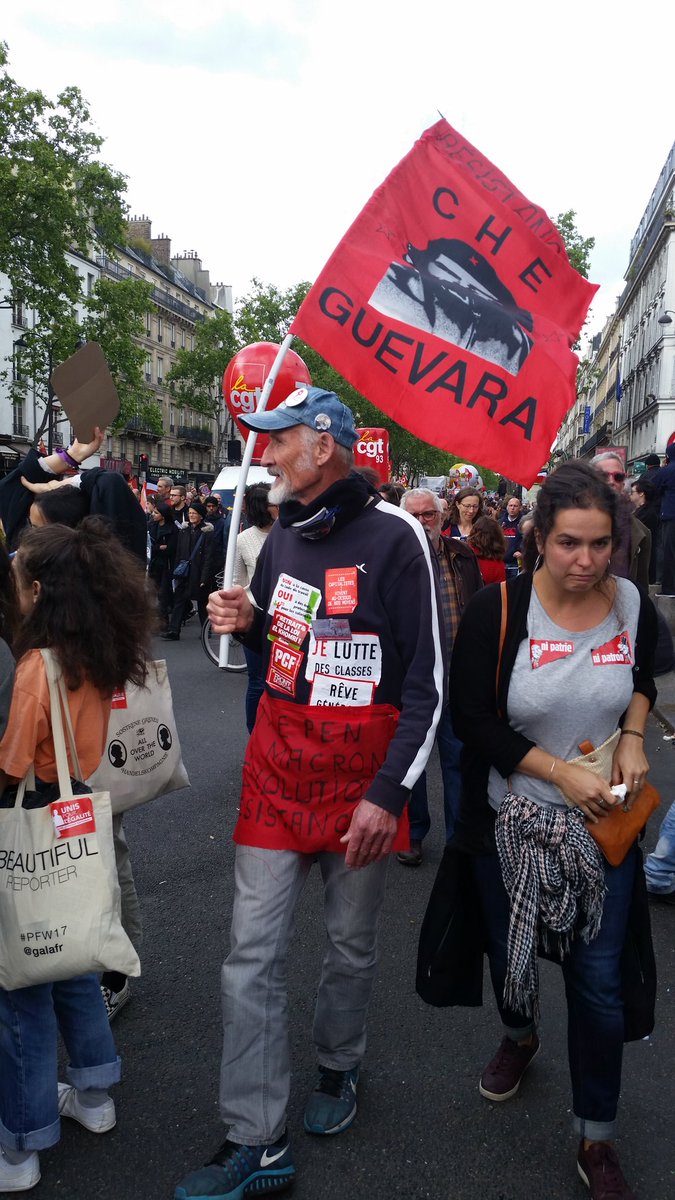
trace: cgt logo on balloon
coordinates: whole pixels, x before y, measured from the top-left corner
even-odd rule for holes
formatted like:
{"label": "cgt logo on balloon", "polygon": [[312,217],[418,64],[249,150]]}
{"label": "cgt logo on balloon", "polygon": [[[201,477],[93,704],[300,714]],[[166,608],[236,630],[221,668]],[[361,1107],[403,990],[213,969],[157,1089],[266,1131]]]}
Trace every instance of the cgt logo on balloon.
{"label": "cgt logo on balloon", "polygon": [[[245,442],[250,432],[240,423],[240,416],[253,413],[258,406],[265,382],[277,357],[279,346],[268,342],[258,342],[245,347],[234,356],[224,372],[222,390],[225,403]],[[279,371],[266,406],[267,410],[275,409],[296,387],[311,385],[311,376],[304,362],[296,352],[289,350]],[[266,435],[258,434],[253,462],[258,464],[269,440]]]}
{"label": "cgt logo on balloon", "polygon": [[380,483],[388,482],[389,478],[389,437],[388,430],[381,428],[362,428],[357,430],[359,440],[354,447],[354,453],[355,467],[367,467],[375,469],[378,474]]}

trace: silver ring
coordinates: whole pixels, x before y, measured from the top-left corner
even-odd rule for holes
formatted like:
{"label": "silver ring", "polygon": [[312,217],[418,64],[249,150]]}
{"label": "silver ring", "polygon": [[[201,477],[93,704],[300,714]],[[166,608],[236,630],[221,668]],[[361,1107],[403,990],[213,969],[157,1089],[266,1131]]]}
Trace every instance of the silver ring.
{"label": "silver ring", "polygon": [[599,801],[600,806],[601,806],[604,808],[606,805],[606,801],[603,799],[605,798],[600,798]]}

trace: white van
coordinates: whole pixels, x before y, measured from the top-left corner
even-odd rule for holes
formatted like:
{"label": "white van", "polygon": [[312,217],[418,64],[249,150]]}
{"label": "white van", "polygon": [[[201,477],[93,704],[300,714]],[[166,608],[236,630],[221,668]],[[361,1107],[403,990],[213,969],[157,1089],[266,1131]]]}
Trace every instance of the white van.
{"label": "white van", "polygon": [[[213,485],[211,491],[220,494],[224,512],[233,507],[234,496],[241,472],[241,466],[228,466],[221,470]],[[273,478],[263,466],[251,466],[247,474],[247,484],[260,483],[273,483]]]}

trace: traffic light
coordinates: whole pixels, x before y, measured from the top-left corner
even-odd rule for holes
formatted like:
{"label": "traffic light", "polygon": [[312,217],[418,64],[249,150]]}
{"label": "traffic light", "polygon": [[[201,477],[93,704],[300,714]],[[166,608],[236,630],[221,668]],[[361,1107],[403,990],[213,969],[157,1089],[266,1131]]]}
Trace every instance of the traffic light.
{"label": "traffic light", "polygon": [[148,465],[148,455],[141,453],[138,458],[138,473],[139,485],[147,481]]}

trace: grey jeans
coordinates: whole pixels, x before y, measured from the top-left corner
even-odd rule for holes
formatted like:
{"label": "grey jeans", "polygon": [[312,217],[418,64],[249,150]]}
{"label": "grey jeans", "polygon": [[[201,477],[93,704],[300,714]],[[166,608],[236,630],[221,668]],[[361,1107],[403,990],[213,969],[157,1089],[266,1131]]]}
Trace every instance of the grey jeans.
{"label": "grey jeans", "polygon": [[[235,864],[235,889],[230,952],[221,970],[224,1036],[220,1093],[221,1114],[233,1141],[252,1146],[273,1143],[285,1129],[290,1082],[286,958],[293,931],[295,907],[316,856],[293,852],[237,846]],[[360,1063],[366,1047],[366,1017],[376,965],[378,917],[385,891],[387,859],[357,871],[347,870],[343,854],[325,852],[316,855],[324,884],[324,912],[327,940],[314,1017],[313,1037],[320,1065],[347,1071]]]}
{"label": "grey jeans", "polygon": [[121,921],[124,929],[136,950],[139,951],[142,941],[142,922],[139,902],[132,871],[128,846],[122,823],[124,813],[113,815],[113,837],[118,877],[121,893]]}

